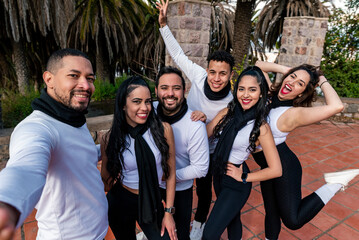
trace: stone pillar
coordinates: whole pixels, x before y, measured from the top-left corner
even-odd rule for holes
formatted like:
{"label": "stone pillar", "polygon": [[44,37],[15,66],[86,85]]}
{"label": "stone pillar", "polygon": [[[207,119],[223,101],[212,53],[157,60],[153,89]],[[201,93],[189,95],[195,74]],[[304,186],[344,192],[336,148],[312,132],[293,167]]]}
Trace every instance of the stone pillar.
{"label": "stone pillar", "polygon": [[[195,0],[175,0],[169,2],[168,17],[168,25],[184,52],[191,60],[204,68],[207,68],[207,59],[209,52],[210,31],[211,15],[211,7],[210,2]],[[166,50],[166,57],[165,64],[167,65],[178,67],[173,61]],[[185,76],[186,81],[187,91],[190,89],[190,83]]]}
{"label": "stone pillar", "polygon": [[278,59],[278,63],[291,67],[294,67],[304,63],[319,66],[320,65],[323,51],[323,47],[328,26],[328,18],[319,18],[306,16],[304,17],[286,17],[283,24],[283,28],[280,52]]}

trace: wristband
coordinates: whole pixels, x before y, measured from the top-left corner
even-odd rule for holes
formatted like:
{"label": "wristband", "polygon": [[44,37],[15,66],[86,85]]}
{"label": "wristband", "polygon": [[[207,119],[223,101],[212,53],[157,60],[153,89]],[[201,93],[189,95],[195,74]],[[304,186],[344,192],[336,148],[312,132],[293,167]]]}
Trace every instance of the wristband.
{"label": "wristband", "polygon": [[324,83],[328,82],[329,83],[327,80],[323,81],[319,86],[321,88]]}

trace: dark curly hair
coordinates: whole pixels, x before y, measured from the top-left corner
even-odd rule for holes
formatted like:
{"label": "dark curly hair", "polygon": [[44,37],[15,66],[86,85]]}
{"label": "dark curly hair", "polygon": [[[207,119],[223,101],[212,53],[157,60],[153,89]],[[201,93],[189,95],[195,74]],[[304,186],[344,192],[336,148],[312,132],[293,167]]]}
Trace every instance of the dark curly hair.
{"label": "dark curly hair", "polygon": [[242,108],[237,98],[237,93],[239,84],[244,76],[252,76],[256,78],[260,88],[261,97],[258,101],[254,107],[256,107],[256,116],[254,126],[250,134],[249,141],[250,143],[248,149],[252,153],[256,148],[256,142],[260,134],[260,128],[263,123],[265,123],[269,112],[269,107],[267,103],[268,97],[268,92],[269,88],[264,75],[260,68],[255,66],[251,66],[246,68],[238,77],[235,83],[233,91],[233,99],[227,106],[228,110],[227,114],[218,122],[214,129],[214,137],[218,138],[221,132],[226,125],[234,116],[234,110],[236,105],[239,105],[240,108]]}
{"label": "dark curly hair", "polygon": [[310,78],[309,82],[303,92],[295,98],[293,100],[293,106],[298,107],[309,107],[313,104],[311,103],[317,100],[316,99],[317,94],[315,90],[315,88],[319,81],[319,76],[323,75],[322,71],[319,68],[312,65],[307,64],[303,64],[301,65],[293,68],[281,78],[281,81],[280,81],[274,85],[272,85],[270,91],[272,96],[277,95],[280,90],[280,89],[285,78],[287,77],[296,71],[300,70],[304,70],[305,71],[309,74]]}
{"label": "dark curly hair", "polygon": [[214,61],[225,62],[230,65],[230,71],[232,71],[234,66],[235,61],[234,60],[233,56],[229,53],[223,50],[218,50],[214,52],[207,58],[208,63],[213,60]]}
{"label": "dark curly hair", "polygon": [[[126,104],[127,97],[132,91],[140,86],[144,86],[150,91],[149,85],[141,77],[135,76],[127,79],[121,84],[117,91],[115,108],[113,121],[111,129],[103,139],[107,145],[106,149],[106,153],[108,160],[106,167],[110,175],[108,180],[112,178],[112,184],[116,181],[122,181],[123,177],[122,175],[124,164],[123,152],[129,147],[130,143],[126,140],[129,134],[127,127],[126,117],[123,109]],[[145,124],[148,125],[156,145],[161,153],[162,158],[161,165],[166,178],[169,176],[169,167],[167,163],[169,156],[169,147],[164,136],[164,128],[162,123],[153,110],[153,106],[151,101],[151,110]]]}

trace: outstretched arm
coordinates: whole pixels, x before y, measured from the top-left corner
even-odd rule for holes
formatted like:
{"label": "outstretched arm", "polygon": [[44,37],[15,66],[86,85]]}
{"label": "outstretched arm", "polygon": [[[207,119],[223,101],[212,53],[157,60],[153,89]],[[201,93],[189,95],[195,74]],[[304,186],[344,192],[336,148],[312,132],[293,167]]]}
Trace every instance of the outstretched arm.
{"label": "outstretched arm", "polygon": [[[279,130],[283,131],[288,132],[298,127],[307,125],[315,123],[326,119],[340,112],[345,108],[340,98],[334,89],[324,76],[320,76],[318,84],[321,88],[323,92],[326,104],[322,106],[308,107],[298,107],[292,108],[288,110],[281,116],[277,125],[278,125]],[[282,126],[286,126],[286,130],[281,127],[282,123],[287,123]]]}
{"label": "outstretched arm", "polygon": [[20,214],[18,210],[12,206],[2,202],[0,202],[0,240],[11,240],[15,232],[15,227],[18,220]]}

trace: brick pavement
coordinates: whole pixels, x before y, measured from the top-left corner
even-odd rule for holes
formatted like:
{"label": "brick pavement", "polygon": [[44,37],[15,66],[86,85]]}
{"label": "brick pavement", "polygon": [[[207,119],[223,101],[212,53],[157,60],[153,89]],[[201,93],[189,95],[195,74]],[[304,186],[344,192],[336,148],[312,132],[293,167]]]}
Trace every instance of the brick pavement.
{"label": "brick pavement", "polygon": [[[302,191],[303,197],[309,194],[324,184],[323,173],[353,168],[359,168],[359,123],[343,123],[324,121],[323,122],[305,127],[299,128],[292,132],[288,137],[287,142],[291,149],[296,153],[300,160],[303,168]],[[280,240],[303,239],[336,239],[340,240],[353,239],[359,239],[359,176],[349,184],[345,192],[338,193],[322,210],[315,218],[299,230],[293,231],[283,227],[279,238]],[[252,191],[249,199],[242,211],[243,235],[243,239],[264,239],[264,210],[263,203],[258,182],[254,182]],[[36,220],[34,220],[35,210],[27,219],[22,227],[18,230],[14,239],[18,240],[22,239],[31,240],[36,238],[37,228]],[[254,171],[259,169],[253,160],[248,160],[247,162],[251,170]],[[109,230],[106,240],[110,240],[115,239]],[[194,197],[193,212],[196,212],[196,195],[194,192]],[[222,236],[222,239],[227,239],[226,231]],[[215,200],[215,194],[213,200],[212,207]]]}

